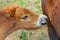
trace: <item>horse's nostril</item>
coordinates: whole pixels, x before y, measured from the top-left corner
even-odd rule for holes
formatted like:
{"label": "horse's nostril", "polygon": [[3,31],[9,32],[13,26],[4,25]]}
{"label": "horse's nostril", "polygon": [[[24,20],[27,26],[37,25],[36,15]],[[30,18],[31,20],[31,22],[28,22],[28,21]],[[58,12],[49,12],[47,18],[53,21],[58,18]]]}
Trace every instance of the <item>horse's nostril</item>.
{"label": "horse's nostril", "polygon": [[46,25],[48,23],[41,23],[42,25]]}
{"label": "horse's nostril", "polygon": [[47,16],[43,15],[41,15],[40,20],[40,24],[43,25],[47,24]]}

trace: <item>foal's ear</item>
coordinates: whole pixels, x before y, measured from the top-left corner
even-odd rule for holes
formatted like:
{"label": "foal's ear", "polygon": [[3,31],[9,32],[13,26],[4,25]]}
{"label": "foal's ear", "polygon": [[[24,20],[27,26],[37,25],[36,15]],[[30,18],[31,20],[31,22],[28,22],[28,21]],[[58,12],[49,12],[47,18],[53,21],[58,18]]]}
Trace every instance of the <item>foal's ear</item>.
{"label": "foal's ear", "polygon": [[9,17],[14,17],[16,10],[18,7],[17,5],[12,5],[8,7],[7,7],[4,9],[5,13],[6,16]]}
{"label": "foal's ear", "polygon": [[17,5],[12,5],[6,8],[7,13],[8,12],[15,12],[18,7]]}

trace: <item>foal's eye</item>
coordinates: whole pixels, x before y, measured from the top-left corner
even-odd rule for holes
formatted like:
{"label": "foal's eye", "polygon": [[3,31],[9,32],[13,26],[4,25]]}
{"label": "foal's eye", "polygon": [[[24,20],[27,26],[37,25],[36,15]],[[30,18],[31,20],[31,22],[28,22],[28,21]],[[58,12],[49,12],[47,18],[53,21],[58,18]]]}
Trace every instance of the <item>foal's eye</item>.
{"label": "foal's eye", "polygon": [[29,16],[25,16],[21,19],[27,19],[28,17]]}

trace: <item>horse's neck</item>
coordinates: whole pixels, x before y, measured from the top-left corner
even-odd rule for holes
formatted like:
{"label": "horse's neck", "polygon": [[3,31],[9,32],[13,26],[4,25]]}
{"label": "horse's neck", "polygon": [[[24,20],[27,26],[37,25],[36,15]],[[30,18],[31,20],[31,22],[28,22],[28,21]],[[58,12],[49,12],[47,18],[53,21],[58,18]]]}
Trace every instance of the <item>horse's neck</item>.
{"label": "horse's neck", "polygon": [[12,32],[14,30],[10,31],[10,30],[15,27],[13,27],[15,24],[16,23],[12,20],[10,20],[3,16],[0,16],[0,40],[2,40],[10,33],[8,32]]}

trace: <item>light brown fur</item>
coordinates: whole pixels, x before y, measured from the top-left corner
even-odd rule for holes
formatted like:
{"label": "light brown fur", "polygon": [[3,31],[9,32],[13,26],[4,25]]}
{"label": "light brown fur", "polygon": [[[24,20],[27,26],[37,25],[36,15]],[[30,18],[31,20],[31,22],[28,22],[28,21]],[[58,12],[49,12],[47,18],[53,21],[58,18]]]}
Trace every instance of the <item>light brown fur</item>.
{"label": "light brown fur", "polygon": [[[28,28],[26,29],[33,28],[37,28],[36,24],[37,18],[38,20],[39,15],[34,13],[30,10],[26,8],[20,7],[13,5],[14,6],[7,7],[0,10],[0,40],[4,40],[5,37],[12,32],[18,29],[23,28]],[[28,16],[27,19],[23,19],[24,16]]]}

